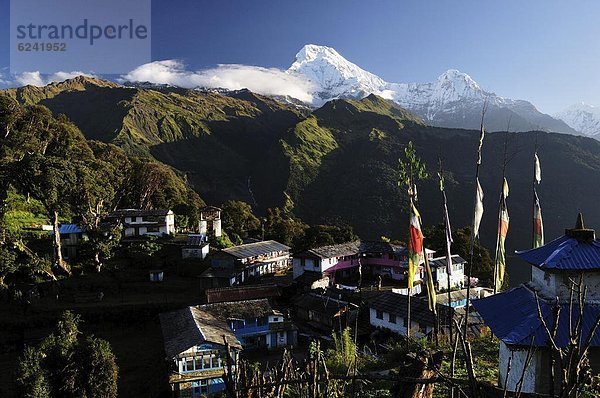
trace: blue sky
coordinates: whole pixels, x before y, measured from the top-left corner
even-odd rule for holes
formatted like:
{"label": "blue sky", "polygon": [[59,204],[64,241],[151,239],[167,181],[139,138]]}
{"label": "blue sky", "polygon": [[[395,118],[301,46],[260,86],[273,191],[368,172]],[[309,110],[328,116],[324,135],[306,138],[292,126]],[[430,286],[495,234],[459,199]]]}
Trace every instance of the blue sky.
{"label": "blue sky", "polygon": [[[349,60],[389,81],[396,82],[424,82],[433,80],[447,69],[456,68],[471,75],[483,88],[503,96],[530,100],[544,112],[553,113],[575,102],[584,101],[600,106],[600,46],[597,41],[600,36],[600,3],[591,0],[574,2],[530,0],[526,1],[425,0],[403,1],[304,0],[300,1],[154,0],[152,12],[152,60],[178,59],[185,62],[187,68],[198,69],[229,63],[286,68],[292,63],[295,54],[306,42],[332,46]],[[9,0],[0,0],[0,69],[9,66]]]}

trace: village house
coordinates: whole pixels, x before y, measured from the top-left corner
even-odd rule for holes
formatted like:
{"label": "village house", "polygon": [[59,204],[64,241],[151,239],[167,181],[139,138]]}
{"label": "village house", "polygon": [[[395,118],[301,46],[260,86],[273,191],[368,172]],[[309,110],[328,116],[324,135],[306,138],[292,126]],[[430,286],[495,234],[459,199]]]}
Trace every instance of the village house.
{"label": "village house", "polygon": [[199,307],[187,307],[177,311],[160,314],[160,321],[163,335],[166,358],[170,365],[169,380],[173,398],[199,397],[223,391],[225,386],[222,376],[227,369],[228,354],[226,348],[225,341],[229,345],[231,354],[231,363],[235,364],[242,346],[226,321]]}
{"label": "village house", "polygon": [[187,242],[182,248],[182,259],[190,258],[194,258],[205,259],[209,252],[210,246],[206,239],[205,235],[199,234],[189,234],[187,237]]}
{"label": "village house", "polygon": [[221,302],[201,305],[201,309],[210,313],[217,318],[226,321],[230,329],[239,340],[244,350],[253,349],[273,349],[297,345],[297,329],[291,321],[280,311],[273,309],[267,299],[250,300]]}
{"label": "village house", "polygon": [[[594,324],[600,313],[600,240],[596,239],[594,230],[585,228],[580,214],[575,228],[566,230],[564,235],[538,248],[517,252],[518,256],[532,266],[531,281],[520,286],[489,297],[473,301],[473,305],[494,334],[501,340],[499,354],[499,386],[510,391],[516,391],[522,377],[521,392],[527,393],[549,394],[552,385],[551,376],[553,372],[556,376],[553,383],[558,383],[560,375],[559,369],[551,370],[550,345],[547,332],[538,315],[538,302],[536,295],[539,299],[539,309],[546,325],[556,325],[556,343],[559,348],[569,346],[570,325],[576,323],[579,317],[580,305],[575,291],[572,313],[570,309],[571,286],[573,281],[577,283],[582,275],[583,282],[588,289],[583,308],[582,330],[581,341],[586,341],[590,335]],[[600,373],[600,331],[596,330],[591,339],[591,344],[588,356],[593,373]],[[535,347],[529,363],[526,367],[529,346]],[[557,323],[554,314],[557,305],[561,311]],[[509,359],[511,364],[507,375]],[[559,386],[555,385],[555,392]]]}
{"label": "village house", "polygon": [[303,331],[308,332],[313,331],[318,335],[323,332],[328,337],[333,330],[339,330],[348,324],[348,319],[354,316],[359,306],[342,299],[316,293],[310,292],[297,296],[293,301],[296,319],[300,322],[298,326],[304,326]]}
{"label": "village house", "polygon": [[[378,328],[384,328],[403,336],[407,336],[408,314],[408,296],[403,294],[394,293],[388,291],[377,295],[369,304],[369,321],[372,326]],[[426,299],[419,297],[412,297],[411,300],[410,322],[411,326],[411,336],[419,338],[430,334],[434,329],[436,322],[436,318],[433,312],[429,310],[428,303]]]}
{"label": "village house", "polygon": [[123,225],[123,237],[150,236],[163,236],[175,233],[175,216],[173,211],[164,209],[145,210],[137,209],[118,209],[110,214],[109,219],[117,220]]}
{"label": "village house", "polygon": [[[450,304],[448,304],[448,292],[438,293],[436,296],[436,300],[438,305],[442,305],[457,309],[458,308],[465,308],[467,301],[467,289],[462,289],[458,290],[454,290],[450,292]],[[470,294],[471,300],[475,299],[484,298],[489,296],[493,294],[493,289],[489,288],[479,287],[471,287],[470,290]]]}
{"label": "village house", "polygon": [[220,237],[222,235],[221,218],[221,209],[217,207],[211,206],[207,206],[200,209],[199,231],[201,235],[208,236]]}
{"label": "village house", "polygon": [[75,224],[59,224],[59,231],[61,243],[61,249],[64,260],[75,260],[78,255],[79,247],[85,235],[81,227]]}
{"label": "village house", "polygon": [[[293,276],[295,280],[306,272],[315,272],[328,277],[331,284],[336,282],[336,277],[347,277],[358,272],[359,262],[363,269],[363,273],[399,281],[405,279],[408,268],[408,252],[405,247],[385,242],[363,241],[356,241],[347,243],[325,246],[293,254]],[[420,266],[414,281],[420,281],[423,277],[423,267]],[[432,261],[434,251],[426,249],[428,258]]]}
{"label": "village house", "polygon": [[451,255],[452,265],[450,276],[447,271],[447,260],[445,256],[434,258],[430,260],[430,266],[432,270],[434,282],[437,290],[448,290],[448,277],[450,280],[450,288],[453,289],[455,288],[462,289],[465,283],[464,280],[465,275],[464,271],[467,261],[458,255]]}
{"label": "village house", "polygon": [[250,300],[221,302],[189,307],[176,311],[160,314],[166,357],[170,365],[169,383],[174,397],[197,397],[218,393],[225,388],[223,375],[227,367],[227,354],[225,340],[229,343],[233,367],[243,350],[264,349],[268,350],[296,346],[298,337],[297,328],[283,313],[272,308],[267,299]]}
{"label": "village house", "polygon": [[206,281],[202,282],[203,286],[216,287],[232,286],[246,282],[249,278],[258,278],[267,274],[272,274],[279,271],[288,269],[290,262],[290,247],[273,240],[269,240],[250,243],[223,249],[211,256],[211,267],[199,276],[203,280],[217,278],[219,282]]}

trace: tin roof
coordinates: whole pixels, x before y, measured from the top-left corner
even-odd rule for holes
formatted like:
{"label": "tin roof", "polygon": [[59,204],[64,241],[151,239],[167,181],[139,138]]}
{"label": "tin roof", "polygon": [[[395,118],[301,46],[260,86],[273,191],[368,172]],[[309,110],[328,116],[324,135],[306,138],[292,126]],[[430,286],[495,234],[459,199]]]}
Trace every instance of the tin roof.
{"label": "tin roof", "polygon": [[[403,246],[381,241],[363,241],[357,240],[355,241],[339,244],[323,246],[305,251],[294,255],[296,257],[318,257],[323,259],[367,253],[390,253],[400,255],[408,255],[407,248]],[[433,253],[434,251],[426,249],[428,253]]]}
{"label": "tin roof", "polygon": [[202,310],[208,312],[221,319],[247,319],[266,316],[273,314],[273,309],[267,299],[256,299],[252,300],[236,301],[221,302],[201,305]]}
{"label": "tin roof", "polygon": [[241,259],[245,258],[256,257],[267,254],[273,252],[284,251],[289,251],[290,247],[276,241],[272,240],[263,241],[236,246],[228,248],[222,250],[222,252],[229,254],[237,258]]}
{"label": "tin roof", "polygon": [[596,239],[589,241],[582,241],[567,235],[563,235],[541,247],[522,251],[517,251],[517,255],[530,264],[542,269],[557,270],[591,270],[600,269],[600,241]]}
{"label": "tin roof", "polygon": [[[440,257],[430,260],[430,266],[435,268],[446,267],[447,265],[447,261],[445,255],[444,257]],[[466,263],[466,259],[465,261],[461,256],[457,255],[453,255],[451,256],[452,260],[452,264],[462,264]]]}
{"label": "tin roof", "polygon": [[168,358],[172,358],[194,346],[207,342],[224,345],[224,337],[231,346],[237,348],[241,349],[240,343],[225,321],[218,318],[209,312],[197,307],[187,307],[181,310],[165,313],[159,315],[163,336],[165,352]]}
{"label": "tin roof", "polygon": [[59,227],[59,233],[62,234],[72,234],[81,233],[83,232],[81,228],[78,225],[74,224],[61,224]]}
{"label": "tin roof", "polygon": [[[548,342],[547,334],[538,316],[537,304],[534,292],[528,284],[488,297],[471,301],[474,307],[494,334],[506,344],[521,346],[529,346],[533,341],[533,346],[547,346]],[[558,346],[563,347],[567,346],[569,341],[569,303],[559,303],[561,308],[557,330],[556,338]],[[596,320],[600,314],[600,304],[592,303],[586,303],[583,310],[582,329],[582,334],[584,341],[588,337]],[[546,324],[550,327],[554,326],[553,311],[555,303],[539,298],[541,312]],[[579,306],[574,304],[571,316],[572,324],[575,325],[579,311]],[[600,328],[592,337],[592,346],[600,346]]]}
{"label": "tin roof", "polygon": [[301,295],[294,298],[293,302],[295,307],[307,310],[309,310],[324,314],[329,317],[334,317],[340,315],[353,305],[348,302],[327,296],[309,292]]}
{"label": "tin roof", "polygon": [[[369,303],[369,307],[374,309],[393,314],[401,318],[407,318],[408,310],[408,296],[406,295],[390,292],[383,292]],[[435,316],[431,310],[430,312],[427,300],[414,296],[411,299],[411,321],[422,323],[429,325],[435,325]]]}
{"label": "tin roof", "polygon": [[542,269],[553,270],[593,270],[600,269],[600,240],[595,239],[595,231],[584,226],[583,215],[579,212],[576,223],[575,228],[565,230],[565,234],[543,246],[537,248],[516,252],[522,259],[533,265]]}
{"label": "tin roof", "polygon": [[111,217],[121,218],[122,217],[129,217],[160,216],[165,216],[172,213],[172,211],[168,209],[151,209],[147,210],[141,209],[117,209],[110,214]]}

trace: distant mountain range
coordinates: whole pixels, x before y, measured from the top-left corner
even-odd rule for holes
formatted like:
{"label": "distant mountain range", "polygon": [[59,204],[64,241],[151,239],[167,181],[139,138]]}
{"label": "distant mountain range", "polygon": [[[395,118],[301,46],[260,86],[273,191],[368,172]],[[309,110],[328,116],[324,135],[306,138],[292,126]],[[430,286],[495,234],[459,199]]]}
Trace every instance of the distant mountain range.
{"label": "distant mountain range", "polygon": [[452,69],[442,74],[436,81],[427,83],[390,83],[348,61],[333,48],[314,45],[306,45],[297,53],[295,61],[287,72],[301,75],[314,84],[315,105],[320,105],[332,99],[341,98],[360,99],[372,93],[395,102],[420,117],[428,124],[441,127],[479,129],[484,101],[489,102],[484,124],[489,131],[504,131],[508,128],[512,131],[544,130],[574,134],[580,133],[563,121],[541,112],[530,102],[505,98],[484,90],[468,74]]}
{"label": "distant mountain range", "polygon": [[600,108],[582,102],[582,103],[575,104],[567,108],[554,116],[564,121],[580,133],[600,140]]}

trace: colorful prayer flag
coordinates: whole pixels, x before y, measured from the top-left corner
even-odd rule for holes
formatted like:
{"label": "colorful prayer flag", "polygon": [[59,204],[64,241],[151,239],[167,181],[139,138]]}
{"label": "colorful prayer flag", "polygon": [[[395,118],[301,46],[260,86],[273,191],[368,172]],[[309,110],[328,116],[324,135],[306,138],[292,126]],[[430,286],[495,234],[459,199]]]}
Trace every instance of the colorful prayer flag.
{"label": "colorful prayer flag", "polygon": [[539,158],[536,151],[534,156],[535,160],[535,175],[534,177],[537,184],[540,184],[541,180],[541,168]]}
{"label": "colorful prayer flag", "polygon": [[424,252],[425,261],[425,265],[427,276],[427,280],[428,302],[429,310],[436,314],[436,298],[437,300],[435,286],[434,284],[432,271],[428,260]]}
{"label": "colorful prayer flag", "polygon": [[483,124],[481,127],[479,142],[478,147],[478,159],[477,163],[479,166],[482,162],[482,150],[483,142],[485,134],[485,130]]}
{"label": "colorful prayer flag", "polygon": [[479,235],[479,229],[484,210],[483,205],[483,200],[484,194],[478,178],[477,178],[476,182],[477,186],[476,195],[475,212],[474,217],[473,240]]}
{"label": "colorful prayer flag", "polygon": [[499,217],[498,221],[497,242],[496,265],[496,287],[500,288],[504,280],[505,269],[506,265],[505,246],[505,241],[509,226],[509,216],[506,202],[506,198],[508,195],[508,184],[505,178],[504,180],[503,187],[503,191],[501,195]]}
{"label": "colorful prayer flag", "polygon": [[543,228],[542,213],[540,203],[538,198],[537,193],[534,188],[534,204],[533,227],[533,249],[544,245],[544,233]]}
{"label": "colorful prayer flag", "polygon": [[446,246],[447,274],[449,278],[452,273],[452,263],[451,246],[453,242],[451,228],[448,211],[447,206],[446,195],[443,191],[444,209],[444,218],[445,228]]}
{"label": "colorful prayer flag", "polygon": [[411,201],[410,229],[409,232],[408,253],[409,251],[408,266],[408,287],[410,290],[413,286],[416,273],[417,272],[423,251],[423,237],[422,233],[419,213],[413,203]]}

